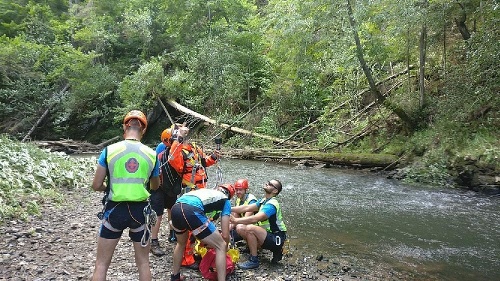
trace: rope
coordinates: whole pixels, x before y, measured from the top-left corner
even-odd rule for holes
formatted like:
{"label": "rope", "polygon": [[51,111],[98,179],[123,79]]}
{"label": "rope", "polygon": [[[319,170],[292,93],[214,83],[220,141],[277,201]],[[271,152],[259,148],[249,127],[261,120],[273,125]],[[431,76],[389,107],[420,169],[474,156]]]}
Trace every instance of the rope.
{"label": "rope", "polygon": [[220,165],[221,159],[222,158],[220,154],[222,139],[220,138],[216,138],[215,141],[216,146],[216,150],[219,151],[218,160],[217,158],[216,167],[216,178],[215,185],[214,189],[216,189],[219,185],[223,183],[223,173]]}
{"label": "rope", "polygon": [[216,183],[214,189],[216,189],[219,185],[223,183],[223,173],[221,168],[219,165],[220,158],[217,163],[216,170]]}

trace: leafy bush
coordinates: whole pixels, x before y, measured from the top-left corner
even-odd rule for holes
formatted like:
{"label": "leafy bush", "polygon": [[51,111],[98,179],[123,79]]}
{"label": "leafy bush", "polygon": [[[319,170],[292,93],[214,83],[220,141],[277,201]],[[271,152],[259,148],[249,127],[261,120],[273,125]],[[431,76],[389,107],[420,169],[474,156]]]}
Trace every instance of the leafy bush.
{"label": "leafy bush", "polygon": [[58,203],[62,202],[64,189],[83,188],[89,184],[95,163],[95,158],[80,158],[70,157],[62,153],[50,153],[30,144],[26,144],[13,141],[3,134],[0,138],[0,207],[0,221],[15,218],[25,219],[32,215],[40,215],[40,204],[47,200]]}

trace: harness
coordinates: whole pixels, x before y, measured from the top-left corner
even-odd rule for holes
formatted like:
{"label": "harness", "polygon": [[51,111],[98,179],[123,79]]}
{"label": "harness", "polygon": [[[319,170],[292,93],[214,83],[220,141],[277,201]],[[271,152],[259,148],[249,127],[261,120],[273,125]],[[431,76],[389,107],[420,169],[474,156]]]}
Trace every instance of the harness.
{"label": "harness", "polygon": [[[145,219],[145,223],[136,228],[130,228],[129,231],[136,233],[144,230],[144,232],[140,242],[142,247],[146,247],[150,241],[151,237],[150,232],[151,234],[151,228],[156,224],[157,220],[157,215],[155,211],[151,207],[150,202],[148,198],[148,204],[144,207],[143,212]],[[116,232],[120,232],[121,230],[114,228],[107,219],[105,219],[103,213],[100,221],[102,221],[102,225],[111,231]],[[110,214],[119,204],[123,203],[127,204],[127,207],[130,208],[127,202],[119,202],[110,210]],[[133,216],[132,219],[138,222]],[[150,237],[147,240],[146,237]]]}
{"label": "harness", "polygon": [[[183,148],[183,152],[185,159],[182,174],[186,174],[188,169],[187,163],[191,164],[191,177],[189,181],[183,178],[182,183],[186,187],[183,191],[184,194],[192,190],[198,189],[197,184],[202,184],[204,188],[208,179],[205,169],[206,165],[205,160],[202,156],[195,142],[189,144],[192,146],[192,151],[187,150]],[[198,170],[202,170],[205,174],[205,178],[201,180],[195,181],[195,177]]]}
{"label": "harness", "polygon": [[[207,220],[206,222],[195,229],[192,229],[191,225],[190,225],[188,220],[185,215],[183,207],[183,203],[179,203],[184,219],[188,225],[192,232],[192,234],[196,236],[202,232],[209,226],[210,222],[210,220]],[[178,233],[183,233],[187,230],[186,229],[182,230],[175,228],[170,222],[170,226]]]}
{"label": "harness", "polygon": [[[157,216],[156,212],[152,208],[150,202],[150,198],[147,199],[148,204],[144,207],[143,212],[145,219],[145,223],[138,227],[133,229],[128,230],[135,233],[144,230],[143,235],[141,239],[141,247],[147,247],[151,239],[151,228],[156,224],[157,220]],[[121,231],[111,226],[108,220],[104,218],[104,214],[108,203],[109,201],[110,203],[109,196],[111,189],[110,173],[109,169],[108,156],[108,147],[105,147],[104,152],[104,157],[106,164],[106,180],[107,186],[102,200],[103,204],[103,207],[101,211],[97,213],[97,216],[102,223],[102,225],[111,231],[115,232],[119,232]],[[121,203],[127,203],[125,202],[119,202],[109,211],[111,212]],[[152,169],[150,178],[154,171],[154,168]],[[131,218],[138,222],[135,218]],[[153,167],[156,165],[153,163]],[[147,240],[146,237],[150,237]],[[128,202],[127,204],[129,209]],[[154,160],[157,161],[157,159]]]}

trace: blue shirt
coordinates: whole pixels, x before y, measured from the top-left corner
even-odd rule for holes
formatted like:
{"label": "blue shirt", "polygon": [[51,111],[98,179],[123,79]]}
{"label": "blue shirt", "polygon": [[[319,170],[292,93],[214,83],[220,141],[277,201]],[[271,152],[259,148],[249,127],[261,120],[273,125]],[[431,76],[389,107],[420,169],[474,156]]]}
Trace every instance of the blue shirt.
{"label": "blue shirt", "polygon": [[158,155],[163,151],[167,149],[167,146],[162,142],[161,142],[157,145],[156,150],[156,154]]}
{"label": "blue shirt", "polygon": [[176,202],[190,205],[200,209],[206,214],[214,211],[221,212],[221,216],[229,216],[231,213],[231,204],[229,200],[225,194],[220,191],[212,189],[203,188],[203,189],[194,190],[187,193],[178,198]]}
{"label": "blue shirt", "polygon": [[276,214],[277,212],[276,207],[272,204],[265,204],[269,201],[267,200],[263,201],[260,201],[256,203],[258,208],[259,206],[260,208],[261,202],[264,202],[264,204],[260,210],[258,211],[263,212],[264,212],[268,218]]}

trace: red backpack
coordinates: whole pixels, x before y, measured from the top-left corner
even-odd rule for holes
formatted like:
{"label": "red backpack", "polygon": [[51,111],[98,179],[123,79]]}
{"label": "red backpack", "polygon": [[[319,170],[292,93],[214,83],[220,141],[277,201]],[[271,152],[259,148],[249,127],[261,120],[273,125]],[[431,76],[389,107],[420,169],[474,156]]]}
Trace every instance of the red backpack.
{"label": "red backpack", "polygon": [[[217,274],[215,261],[216,253],[215,249],[212,248],[211,247],[203,257],[200,263],[199,268],[203,277],[209,280],[217,280]],[[233,273],[235,270],[235,266],[231,258],[227,253],[226,256],[226,276]]]}

